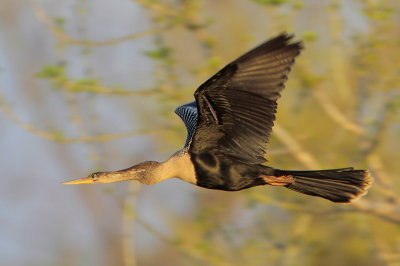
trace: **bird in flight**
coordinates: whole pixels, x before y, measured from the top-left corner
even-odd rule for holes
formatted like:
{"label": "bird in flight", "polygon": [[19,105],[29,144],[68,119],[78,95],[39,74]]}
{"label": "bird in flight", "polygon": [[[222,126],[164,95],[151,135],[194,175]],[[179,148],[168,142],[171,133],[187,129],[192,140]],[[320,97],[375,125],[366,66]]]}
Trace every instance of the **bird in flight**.
{"label": "bird in flight", "polygon": [[70,181],[62,184],[109,183],[123,181],[138,181],[143,184],[152,185],[171,178],[177,178],[204,188],[231,191],[236,191],[262,185],[281,186],[304,194],[321,197],[334,202],[349,202],[365,194],[372,182],[372,178],[367,170],[355,170],[351,167],[347,168],[325,170],[297,171],[276,169],[265,165],[266,148],[275,118],[277,103],[291,67],[302,49],[302,42],[292,42],[293,35],[283,33],[246,53],[226,66],[199,87],[194,94],[195,101],[176,108],[175,113],[184,121],[188,133],[184,148],[176,152],[167,160],[163,162],[147,161],[119,171],[101,172],[93,173],[86,178]]}

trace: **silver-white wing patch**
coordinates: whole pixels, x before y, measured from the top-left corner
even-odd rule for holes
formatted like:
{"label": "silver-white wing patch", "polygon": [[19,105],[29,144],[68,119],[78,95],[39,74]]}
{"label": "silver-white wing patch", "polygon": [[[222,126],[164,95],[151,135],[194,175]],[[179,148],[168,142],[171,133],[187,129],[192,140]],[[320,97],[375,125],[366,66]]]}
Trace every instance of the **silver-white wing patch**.
{"label": "silver-white wing patch", "polygon": [[197,105],[195,101],[192,102],[181,106],[180,106],[175,109],[175,113],[182,119],[185,124],[188,133],[184,148],[188,147],[188,146],[197,126],[198,116]]}

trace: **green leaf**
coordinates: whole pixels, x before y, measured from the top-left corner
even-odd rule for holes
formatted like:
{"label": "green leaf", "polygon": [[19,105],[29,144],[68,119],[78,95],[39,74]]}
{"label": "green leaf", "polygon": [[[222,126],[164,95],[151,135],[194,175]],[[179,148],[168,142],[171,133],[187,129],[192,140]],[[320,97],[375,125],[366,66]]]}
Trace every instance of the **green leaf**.
{"label": "green leaf", "polygon": [[271,5],[275,6],[284,4],[288,2],[288,0],[251,0],[254,2],[264,5]]}
{"label": "green leaf", "polygon": [[64,26],[66,21],[65,18],[61,17],[53,17],[53,20],[57,28],[61,29]]}
{"label": "green leaf", "polygon": [[145,55],[151,58],[160,60],[161,59],[165,59],[171,56],[172,52],[172,49],[168,47],[159,47],[161,48],[151,51],[147,51],[143,52]]}
{"label": "green leaf", "polygon": [[293,1],[292,3],[292,7],[297,10],[303,9],[305,4],[303,3],[305,2],[299,1]]}
{"label": "green leaf", "polygon": [[42,70],[34,75],[38,78],[45,78],[43,79],[50,78],[55,78],[59,77],[64,76],[65,72],[65,66],[63,65],[58,65],[54,66],[48,65],[44,65],[46,66],[43,66]]}
{"label": "green leaf", "polygon": [[97,79],[79,79],[75,81],[75,84],[79,86],[94,86],[99,85],[99,80]]}
{"label": "green leaf", "polygon": [[151,51],[146,51],[142,53],[153,59],[161,61],[164,64],[168,66],[172,66],[174,63],[174,61],[172,57],[171,58],[172,53],[172,49],[168,47],[164,46],[163,46],[158,49]]}
{"label": "green leaf", "polygon": [[308,42],[312,42],[316,41],[317,37],[318,39],[318,34],[316,32],[312,31],[307,31],[303,32],[303,37],[304,41]]}
{"label": "green leaf", "polygon": [[222,63],[221,62],[221,58],[216,56],[212,56],[214,57],[210,57],[207,62],[207,67],[210,72],[213,71],[219,70],[217,69],[220,68]]}
{"label": "green leaf", "polygon": [[65,133],[63,131],[59,130],[53,130],[53,133],[56,141],[62,141],[66,139]]}
{"label": "green leaf", "polygon": [[373,8],[368,8],[364,10],[364,14],[369,18],[374,20],[378,20],[382,21],[390,19],[393,15],[395,11],[395,9],[391,7],[382,7],[378,6]]}

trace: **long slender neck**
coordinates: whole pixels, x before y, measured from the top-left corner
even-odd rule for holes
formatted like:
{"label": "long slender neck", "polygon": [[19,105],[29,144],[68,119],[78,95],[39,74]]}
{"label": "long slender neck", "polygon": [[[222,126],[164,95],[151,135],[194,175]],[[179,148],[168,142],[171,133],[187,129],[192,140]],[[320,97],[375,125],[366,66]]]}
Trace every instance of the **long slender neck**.
{"label": "long slender neck", "polygon": [[140,178],[134,180],[137,180],[143,184],[150,185],[158,183],[168,179],[174,178],[178,178],[189,183],[196,184],[197,180],[195,176],[194,168],[188,153],[177,152],[173,155],[166,161],[161,163],[157,163],[157,165],[153,165],[151,168],[147,168],[146,171],[142,172]]}
{"label": "long slender neck", "polygon": [[[167,161],[159,163],[155,164],[154,164],[150,167],[146,167],[144,170],[139,173],[134,170],[132,174],[130,175],[134,178],[130,180],[136,180],[143,184],[147,185],[151,185],[156,184],[165,180],[175,177],[175,173],[169,169],[168,165],[168,161]],[[128,168],[127,170],[124,171],[130,172]]]}
{"label": "long slender neck", "polygon": [[97,174],[98,183],[108,183],[122,181],[131,181],[135,180],[147,185],[152,185],[163,181],[171,178],[178,177],[177,169],[174,164],[174,157],[172,157],[168,160],[160,163],[156,162],[144,162],[129,168],[121,170],[115,171],[95,173]]}
{"label": "long slender neck", "polygon": [[151,161],[147,161],[126,169],[116,171],[104,172],[99,173],[99,181],[103,180],[104,181],[114,182],[123,181],[132,181],[136,180],[143,184],[150,185],[158,183],[168,178],[165,175],[162,170],[165,162],[161,163]]}
{"label": "long slender neck", "polygon": [[122,181],[131,181],[135,180],[147,185],[152,185],[171,178],[179,178],[189,183],[196,184],[197,180],[195,174],[195,170],[188,153],[184,152],[177,152],[166,161],[161,163],[150,161],[144,162],[129,168],[117,171],[101,172],[93,173],[86,178],[69,181],[64,183],[65,184],[103,183],[110,183]]}

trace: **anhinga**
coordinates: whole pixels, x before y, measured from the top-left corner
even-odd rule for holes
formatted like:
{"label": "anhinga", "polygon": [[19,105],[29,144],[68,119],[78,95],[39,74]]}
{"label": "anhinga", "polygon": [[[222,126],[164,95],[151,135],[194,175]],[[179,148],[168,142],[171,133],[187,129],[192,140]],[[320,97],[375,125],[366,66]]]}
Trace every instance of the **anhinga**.
{"label": "anhinga", "polygon": [[175,111],[185,123],[188,133],[184,148],[174,154],[164,162],[147,161],[126,169],[117,171],[93,173],[86,178],[67,182],[63,184],[105,183],[136,180],[147,185],[155,184],[170,178],[177,178],[204,188],[231,191],[235,191],[261,185],[282,186],[304,194],[325,198],[334,202],[349,202],[363,195],[371,184],[372,179],[367,170],[356,170],[349,168],[308,171],[293,171],[277,169],[264,165],[266,148],[275,117],[277,102],[291,68],[302,47],[302,42],[290,42],[293,36],[284,33],[264,43],[243,55],[225,67],[199,87],[194,94],[196,101],[178,107]]}

